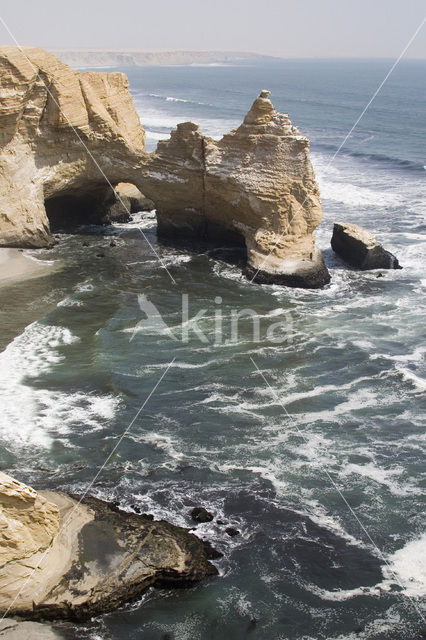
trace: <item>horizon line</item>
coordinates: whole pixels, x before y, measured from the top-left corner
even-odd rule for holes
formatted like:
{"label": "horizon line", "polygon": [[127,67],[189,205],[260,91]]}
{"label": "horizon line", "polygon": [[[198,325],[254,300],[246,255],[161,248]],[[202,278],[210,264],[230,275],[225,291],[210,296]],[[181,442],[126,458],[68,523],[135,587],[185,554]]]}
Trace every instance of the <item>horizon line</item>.
{"label": "horizon line", "polygon": [[[93,47],[79,47],[43,46],[31,44],[29,45],[22,45],[23,48],[34,48],[41,49],[53,52],[93,52],[128,53],[162,54],[160,53],[200,53],[240,55],[258,56],[261,58],[268,58],[272,60],[392,60],[393,56],[343,55],[335,55],[307,56],[265,53],[256,51],[225,49],[213,49],[167,48],[155,49],[127,48]],[[404,60],[412,60],[425,61],[426,57],[410,56],[405,56]],[[16,47],[16,44],[7,43],[5,44],[0,44],[0,48],[8,46]]]}

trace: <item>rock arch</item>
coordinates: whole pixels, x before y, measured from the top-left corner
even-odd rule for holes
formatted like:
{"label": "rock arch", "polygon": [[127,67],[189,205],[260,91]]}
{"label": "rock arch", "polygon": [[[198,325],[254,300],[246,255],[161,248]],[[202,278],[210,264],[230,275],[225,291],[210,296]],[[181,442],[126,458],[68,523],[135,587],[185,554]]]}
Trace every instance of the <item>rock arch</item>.
{"label": "rock arch", "polygon": [[52,241],[49,225],[56,226],[62,215],[66,220],[99,220],[112,201],[114,187],[121,182],[131,183],[156,204],[159,235],[171,239],[180,237],[208,239],[223,243],[244,242],[247,248],[247,274],[256,281],[318,288],[330,280],[320,252],[315,246],[314,231],[321,219],[321,202],[309,156],[309,141],[292,124],[288,116],[275,111],[266,90],[261,92],[239,127],[217,142],[202,135],[197,125],[190,122],[179,124],[168,140],[161,141],[153,154],[145,152],[145,134],[129,94],[127,77],[121,73],[78,73],[47,52],[35,48],[0,47],[0,80],[1,84],[0,117],[3,144],[0,151],[0,246],[45,246]]}
{"label": "rock arch", "polygon": [[83,224],[98,224],[106,221],[105,216],[115,201],[114,192],[105,182],[89,182],[82,187],[75,189],[70,189],[57,193],[44,201],[45,210],[49,223],[51,234],[60,231],[71,231]]}

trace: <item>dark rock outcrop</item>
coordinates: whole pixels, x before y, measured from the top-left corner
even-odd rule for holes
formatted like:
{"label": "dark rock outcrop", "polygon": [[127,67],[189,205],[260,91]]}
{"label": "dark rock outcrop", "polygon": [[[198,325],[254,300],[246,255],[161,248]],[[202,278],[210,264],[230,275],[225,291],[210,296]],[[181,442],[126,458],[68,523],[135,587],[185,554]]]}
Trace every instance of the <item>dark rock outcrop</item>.
{"label": "dark rock outcrop", "polygon": [[331,243],[332,249],[347,263],[362,270],[381,269],[398,269],[402,268],[397,259],[393,254],[386,250],[382,246],[369,231],[362,227],[351,223],[335,223]]}
{"label": "dark rock outcrop", "polygon": [[213,514],[203,507],[195,507],[191,512],[191,516],[194,521],[201,523],[211,522],[214,518]]}
{"label": "dark rock outcrop", "polygon": [[156,521],[151,517],[122,511],[118,507],[92,497],[79,498],[56,492],[38,492],[2,474],[0,498],[5,507],[7,530],[2,529],[5,550],[0,578],[0,613],[32,620],[74,619],[81,620],[111,610],[140,595],[149,587],[170,587],[191,585],[207,577],[217,575],[217,570],[208,558],[216,557],[212,548],[187,530],[164,521]]}

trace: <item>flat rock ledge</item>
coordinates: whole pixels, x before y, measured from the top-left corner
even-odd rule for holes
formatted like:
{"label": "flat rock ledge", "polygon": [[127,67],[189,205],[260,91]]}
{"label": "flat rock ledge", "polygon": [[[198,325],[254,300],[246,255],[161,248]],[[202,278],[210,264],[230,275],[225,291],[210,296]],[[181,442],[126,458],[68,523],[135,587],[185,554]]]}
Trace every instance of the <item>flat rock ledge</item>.
{"label": "flat rock ledge", "polygon": [[56,505],[59,512],[59,526],[49,546],[7,562],[0,568],[0,614],[27,620],[53,620],[57,619],[82,620],[114,609],[139,596],[149,587],[180,587],[189,586],[209,576],[217,575],[218,571],[209,561],[215,551],[187,530],[164,521],[154,521],[151,516],[127,513],[104,501],[91,497],[81,499],[64,493],[45,491],[36,493],[41,500],[46,499],[45,505]]}
{"label": "flat rock ledge", "polygon": [[0,621],[0,640],[70,640],[70,635],[64,635],[60,630],[41,623],[29,621],[19,621],[8,618],[5,618]]}
{"label": "flat rock ledge", "polygon": [[331,243],[332,249],[337,254],[347,263],[362,270],[383,269],[401,269],[397,258],[383,247],[369,231],[362,227],[351,223],[335,223]]}
{"label": "flat rock ledge", "polygon": [[243,271],[244,275],[251,281],[261,284],[272,284],[284,286],[311,289],[316,289],[321,288],[330,282],[331,278],[320,251],[315,248],[309,256],[296,259],[287,264],[287,274],[281,265],[279,270],[274,270],[274,267],[269,260],[260,260],[257,269],[254,265],[247,264]]}

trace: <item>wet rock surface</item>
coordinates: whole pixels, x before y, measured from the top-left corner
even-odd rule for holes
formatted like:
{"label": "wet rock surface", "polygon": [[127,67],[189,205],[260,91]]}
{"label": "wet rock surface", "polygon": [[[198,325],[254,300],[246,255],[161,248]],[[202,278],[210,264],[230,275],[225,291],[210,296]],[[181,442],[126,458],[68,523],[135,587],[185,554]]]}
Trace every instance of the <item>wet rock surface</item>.
{"label": "wet rock surface", "polygon": [[[122,511],[118,507],[92,497],[81,498],[57,492],[36,492],[32,490],[42,506],[38,519],[41,527],[47,504],[49,512],[60,513],[59,526],[53,531],[48,529],[42,546],[24,551],[20,560],[16,558],[3,566],[0,581],[0,613],[32,620],[50,620],[59,619],[82,620],[113,609],[140,595],[149,587],[183,587],[192,585],[207,577],[217,575],[217,570],[208,559],[217,556],[212,548],[187,530],[164,521],[154,521],[152,517]],[[18,525],[15,531],[16,542],[20,542]],[[18,512],[15,519],[17,523],[24,517]]]}
{"label": "wet rock surface", "polygon": [[211,522],[214,518],[213,514],[203,507],[195,507],[191,512],[191,516],[194,521],[201,523]]}

